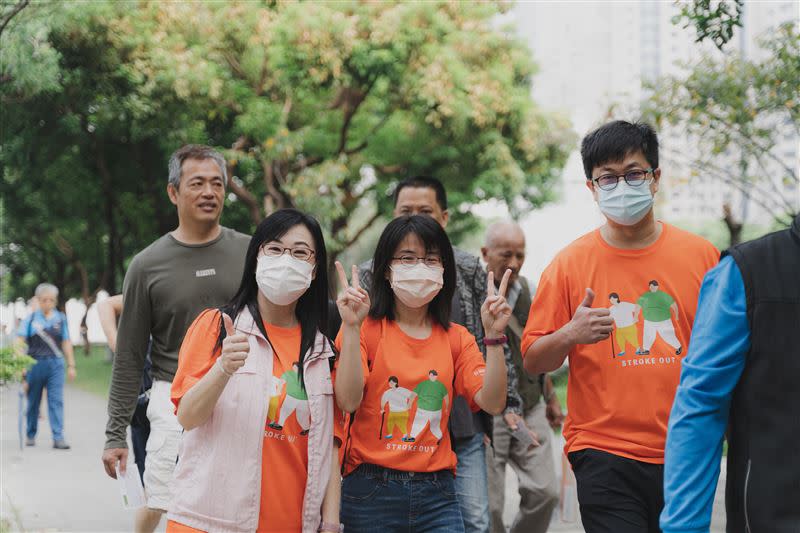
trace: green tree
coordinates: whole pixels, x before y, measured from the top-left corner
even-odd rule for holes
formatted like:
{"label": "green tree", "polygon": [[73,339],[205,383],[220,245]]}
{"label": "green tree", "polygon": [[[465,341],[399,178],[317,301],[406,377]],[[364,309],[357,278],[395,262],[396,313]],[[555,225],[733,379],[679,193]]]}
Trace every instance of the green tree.
{"label": "green tree", "polygon": [[[188,97],[208,98],[219,114],[230,118],[236,139],[228,150],[237,198],[247,206],[254,223],[276,208],[293,206],[318,214],[327,229],[332,257],[355,242],[388,208],[388,194],[399,178],[418,173],[434,174],[445,182],[452,199],[455,231],[470,227],[469,204],[491,197],[507,200],[513,212],[520,213],[550,199],[552,186],[565,160],[570,134],[566,124],[537,110],[530,98],[530,81],[534,70],[527,50],[516,39],[492,26],[501,4],[433,2],[419,3],[392,2],[372,3],[354,2],[316,3],[312,15],[307,4],[290,3],[267,6],[255,3],[205,4],[168,3],[151,5],[152,36],[167,35],[168,46],[181,52],[161,57],[166,63],[155,72],[177,72],[174,88]],[[192,65],[193,77],[188,80],[180,65]]]}
{"label": "green tree", "polygon": [[676,4],[681,8],[680,13],[672,18],[673,24],[683,24],[683,29],[694,25],[697,35],[696,42],[701,42],[709,38],[719,50],[732,38],[735,28],[742,26],[742,15],[744,0],[695,0],[688,2],[676,0]]}
{"label": "green tree", "polygon": [[[456,237],[474,225],[468,206],[488,198],[504,199],[517,214],[548,201],[572,140],[567,123],[539,111],[529,97],[533,68],[528,51],[513,37],[492,24],[503,3],[401,2],[365,3],[356,1],[312,4],[261,2],[140,2],[135,5],[107,2],[30,6],[14,18],[7,28],[0,57],[0,103],[16,112],[3,114],[1,156],[5,226],[1,259],[23,283],[13,285],[17,295],[43,277],[57,281],[68,296],[82,293],[88,301],[99,288],[118,290],[127,259],[174,224],[174,210],[165,199],[166,161],[170,151],[187,142],[209,143],[225,150],[233,177],[222,223],[247,232],[270,211],[291,205],[318,215],[325,228],[333,257],[356,242],[388,210],[389,194],[398,178],[422,172],[439,176],[449,189]],[[35,10],[48,8],[46,18]]]}
{"label": "green tree", "polygon": [[[728,54],[722,60],[706,56],[688,68],[687,76],[669,76],[652,85],[653,95],[645,107],[645,114],[657,123],[680,127],[692,142],[697,142],[696,158],[676,153],[670,154],[689,166],[695,175],[710,176],[742,192],[781,223],[788,224],[800,208],[797,204],[797,189],[800,182],[796,166],[789,164],[774,150],[783,135],[800,136],[800,42],[795,24],[788,23],[779,27],[761,43],[768,54],[763,61],[748,60],[737,54]],[[735,223],[728,215],[727,220],[732,234],[736,230]]]}

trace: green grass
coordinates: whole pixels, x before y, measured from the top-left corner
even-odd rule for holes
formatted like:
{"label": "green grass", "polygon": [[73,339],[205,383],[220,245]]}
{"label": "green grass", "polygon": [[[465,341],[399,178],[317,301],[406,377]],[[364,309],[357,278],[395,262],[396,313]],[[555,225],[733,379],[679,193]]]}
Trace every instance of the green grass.
{"label": "green grass", "polygon": [[88,356],[86,354],[82,346],[75,346],[75,354],[77,377],[74,382],[74,385],[86,391],[103,397],[107,397],[111,380],[112,364],[108,359],[108,351],[105,345],[93,345]]}

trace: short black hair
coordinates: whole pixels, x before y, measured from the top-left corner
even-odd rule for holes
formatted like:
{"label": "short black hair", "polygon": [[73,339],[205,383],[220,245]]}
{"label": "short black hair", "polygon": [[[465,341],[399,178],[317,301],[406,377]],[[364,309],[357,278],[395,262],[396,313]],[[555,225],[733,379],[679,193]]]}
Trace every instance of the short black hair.
{"label": "short black hair", "polygon": [[397,385],[399,385],[399,381],[397,377],[395,376],[391,376],[388,378],[388,382],[393,382]]}
{"label": "short black hair", "polygon": [[429,188],[435,190],[437,202],[443,211],[447,210],[447,198],[445,189],[442,183],[436,177],[421,175],[405,178],[396,187],[393,196],[393,205],[396,206],[398,201],[400,191],[405,188]]}
{"label": "short black hair", "polygon": [[433,370],[430,370],[428,374],[431,375],[438,376],[438,372],[436,370],[432,369]]}
{"label": "short black hair", "polygon": [[616,292],[613,292],[609,294],[609,298],[614,298],[620,301],[620,297],[619,296]]}
{"label": "short black hair", "polygon": [[450,322],[451,303],[455,289],[456,279],[456,269],[452,246],[444,229],[431,217],[418,215],[397,217],[387,225],[380,237],[374,253],[372,271],[372,283],[370,289],[371,308],[368,316],[378,320],[385,318],[395,321],[395,305],[394,294],[387,277],[396,249],[407,235],[414,234],[422,241],[427,252],[435,252],[440,255],[444,271],[442,288],[428,305],[428,312],[432,320],[448,330]]}
{"label": "short black hair", "polygon": [[660,286],[657,280],[651,280],[648,285]]}
{"label": "short black hair", "polygon": [[581,155],[587,180],[591,180],[593,169],[605,163],[622,161],[626,156],[634,152],[641,151],[653,169],[658,168],[659,162],[657,133],[649,124],[641,122],[630,122],[618,120],[604,125],[587,134],[583,139],[581,145]]}

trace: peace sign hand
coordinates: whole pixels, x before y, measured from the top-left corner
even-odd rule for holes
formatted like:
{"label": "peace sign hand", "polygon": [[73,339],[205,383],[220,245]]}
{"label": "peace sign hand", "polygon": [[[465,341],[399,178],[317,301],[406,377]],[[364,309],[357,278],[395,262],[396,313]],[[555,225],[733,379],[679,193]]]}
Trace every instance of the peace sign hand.
{"label": "peace sign hand", "polygon": [[504,274],[498,289],[495,288],[493,272],[489,272],[487,283],[487,296],[481,308],[481,317],[485,334],[487,338],[495,338],[504,335],[508,323],[511,316],[512,310],[505,297],[511,273],[511,269],[507,269]]}
{"label": "peace sign hand", "polygon": [[348,282],[343,266],[338,260],[335,264],[339,279],[342,288],[337,298],[337,306],[344,325],[359,327],[368,314],[370,307],[370,299],[367,291],[360,287],[357,267],[354,264],[351,269],[351,275],[352,281]]}

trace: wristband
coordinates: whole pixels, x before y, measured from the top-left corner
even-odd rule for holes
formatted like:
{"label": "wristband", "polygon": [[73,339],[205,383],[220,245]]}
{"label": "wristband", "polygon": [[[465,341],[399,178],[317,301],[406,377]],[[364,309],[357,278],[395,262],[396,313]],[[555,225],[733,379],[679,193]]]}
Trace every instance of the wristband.
{"label": "wristband", "polygon": [[233,373],[229,373],[225,370],[223,364],[222,366],[221,355],[217,360],[218,366],[219,368],[226,376],[231,377],[233,376]]}
{"label": "wristband", "polygon": [[503,345],[507,343],[509,338],[504,334],[499,337],[495,338],[484,338],[484,343],[486,346],[490,346]]}
{"label": "wristband", "polygon": [[318,532],[342,533],[343,533],[345,527],[341,524],[330,523],[326,522],[322,522],[319,527]]}

